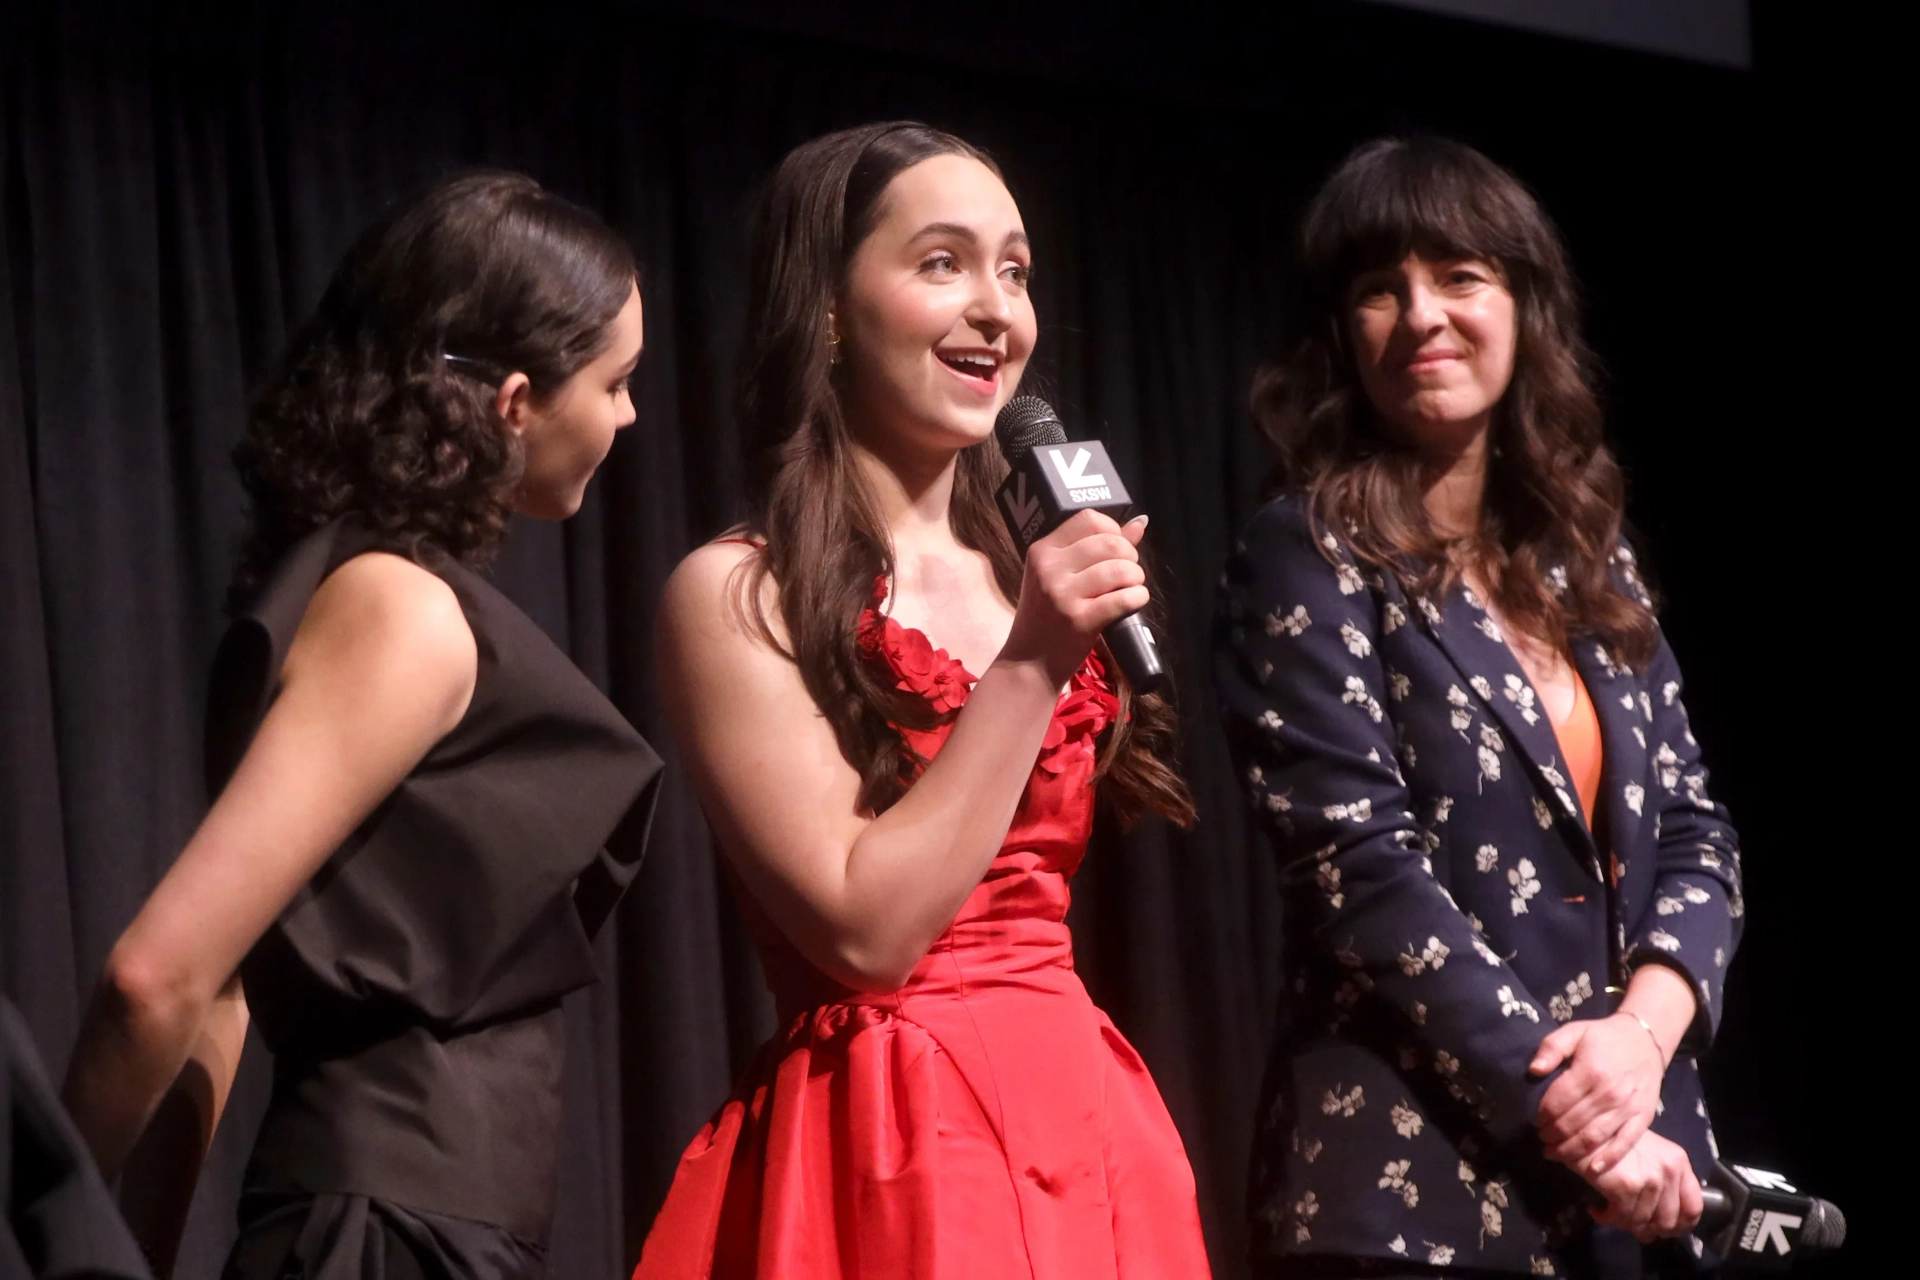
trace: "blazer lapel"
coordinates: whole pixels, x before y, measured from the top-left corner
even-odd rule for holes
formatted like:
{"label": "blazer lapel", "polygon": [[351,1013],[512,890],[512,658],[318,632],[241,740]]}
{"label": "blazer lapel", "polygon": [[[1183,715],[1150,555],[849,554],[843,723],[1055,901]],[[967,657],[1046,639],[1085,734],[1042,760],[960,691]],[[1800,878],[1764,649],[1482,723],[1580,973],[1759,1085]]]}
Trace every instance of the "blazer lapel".
{"label": "blazer lapel", "polygon": [[1646,790],[1649,749],[1647,731],[1651,721],[1651,702],[1641,680],[1629,669],[1616,663],[1597,640],[1586,638],[1574,644],[1574,660],[1595,707],[1603,743],[1603,767],[1599,807],[1606,818],[1602,830],[1610,850],[1609,874],[1616,888],[1625,880],[1627,863],[1635,851],[1645,816],[1654,799]]}
{"label": "blazer lapel", "polygon": [[1474,595],[1457,583],[1447,596],[1444,608],[1436,607],[1429,598],[1415,598],[1412,603],[1435,640],[1464,678],[1464,687],[1491,713],[1515,747],[1561,822],[1578,829],[1577,846],[1595,877],[1601,874],[1598,851],[1572,785],[1544,707],[1497,624]]}

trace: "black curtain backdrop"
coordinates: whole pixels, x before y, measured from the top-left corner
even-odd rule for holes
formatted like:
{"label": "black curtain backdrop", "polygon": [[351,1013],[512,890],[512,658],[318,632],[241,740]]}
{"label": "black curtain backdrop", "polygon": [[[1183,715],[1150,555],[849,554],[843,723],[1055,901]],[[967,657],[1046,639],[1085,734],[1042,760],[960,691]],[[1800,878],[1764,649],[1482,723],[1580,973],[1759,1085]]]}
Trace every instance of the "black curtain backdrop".
{"label": "black curtain backdrop", "polygon": [[[651,616],[661,582],[681,555],[734,518],[742,455],[729,415],[749,194],[786,148],[836,126],[910,115],[956,130],[1001,158],[1037,246],[1038,388],[1107,447],[1155,521],[1200,826],[1101,832],[1077,885],[1073,923],[1086,982],[1151,1065],[1191,1153],[1218,1275],[1244,1276],[1241,1206],[1248,1133],[1275,999],[1276,902],[1268,852],[1248,831],[1206,683],[1211,586],[1266,465],[1243,406],[1252,371],[1293,319],[1288,260],[1300,204],[1349,145],[1387,129],[1438,129],[1478,144],[1529,180],[1564,226],[1589,287],[1614,436],[1633,477],[1632,515],[1662,587],[1704,749],[1747,840],[1751,913],[1712,1079],[1723,1148],[1854,1207],[1857,1258],[1875,1230],[1846,1198],[1864,1185],[1817,1109],[1850,1080],[1842,1061],[1771,1011],[1846,984],[1847,885],[1788,868],[1823,842],[1822,816],[1802,799],[1800,744],[1779,738],[1779,702],[1748,695],[1780,674],[1781,559],[1800,536],[1755,498],[1793,492],[1800,526],[1846,509],[1802,456],[1755,446],[1811,397],[1754,331],[1791,272],[1760,262],[1790,217],[1810,140],[1775,127],[1786,36],[1760,22],[1757,72],[1726,71],[1358,4],[1314,4],[1247,21],[1119,3],[1082,15],[1055,4],[942,9],[652,3],[467,5],[35,6],[0,13],[0,980],[58,1074],[104,956],[200,816],[199,715],[242,506],[227,458],[254,387],[352,235],[394,196],[462,165],[510,165],[603,212],[639,249],[647,323],[637,428],[622,438],[580,516],[563,527],[522,524],[496,576],[665,751],[652,673]],[[670,785],[648,863],[603,943],[604,983],[573,1001],[556,1277],[609,1277],[631,1266],[677,1157],[770,1026],[770,1006],[693,800]],[[267,1074],[255,1045],[200,1190],[180,1275],[215,1275]],[[1838,661],[1843,643],[1808,630],[1793,641]]]}

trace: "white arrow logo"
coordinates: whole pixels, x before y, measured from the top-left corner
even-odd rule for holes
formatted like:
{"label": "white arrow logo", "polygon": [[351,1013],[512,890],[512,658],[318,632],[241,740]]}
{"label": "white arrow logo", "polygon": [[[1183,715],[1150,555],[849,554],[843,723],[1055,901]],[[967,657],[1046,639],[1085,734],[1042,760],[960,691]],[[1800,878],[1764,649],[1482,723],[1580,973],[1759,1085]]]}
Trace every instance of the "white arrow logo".
{"label": "white arrow logo", "polygon": [[1793,1193],[1797,1190],[1782,1174],[1735,1164],[1733,1168],[1752,1186],[1759,1189]]}
{"label": "white arrow logo", "polygon": [[1106,476],[1098,473],[1090,475],[1083,474],[1084,468],[1092,458],[1087,448],[1079,448],[1070,466],[1059,449],[1049,449],[1048,453],[1064,484],[1072,489],[1100,486],[1107,484]]}
{"label": "white arrow logo", "polygon": [[1012,492],[1003,492],[1002,496],[1007,505],[1016,527],[1025,530],[1032,519],[1038,514],[1040,504],[1038,498],[1029,495],[1026,484],[1024,471],[1015,474],[1015,483]]}
{"label": "white arrow logo", "polygon": [[1750,1251],[1763,1254],[1770,1243],[1783,1258],[1791,1253],[1791,1247],[1784,1232],[1787,1228],[1798,1229],[1802,1223],[1802,1217],[1773,1211],[1765,1211],[1757,1239]]}

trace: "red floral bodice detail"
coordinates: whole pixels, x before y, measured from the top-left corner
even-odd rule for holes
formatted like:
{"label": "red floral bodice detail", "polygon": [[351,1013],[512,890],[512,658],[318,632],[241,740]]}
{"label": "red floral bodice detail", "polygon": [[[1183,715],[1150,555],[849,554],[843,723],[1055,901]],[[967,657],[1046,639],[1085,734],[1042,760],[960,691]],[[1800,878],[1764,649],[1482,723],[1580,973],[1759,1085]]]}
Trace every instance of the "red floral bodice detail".
{"label": "red floral bodice detail", "polygon": [[[964,664],[933,644],[922,631],[902,625],[880,611],[889,593],[885,576],[876,579],[870,604],[860,615],[858,637],[862,650],[873,660],[885,663],[895,676],[897,689],[923,697],[943,721],[930,730],[895,726],[922,757],[930,757],[950,732],[953,716],[964,704],[978,678],[966,670]],[[1104,666],[1097,654],[1090,653],[1057,703],[1035,766],[1056,776],[1082,765],[1091,777],[1098,736],[1120,717],[1120,703],[1106,680]]]}

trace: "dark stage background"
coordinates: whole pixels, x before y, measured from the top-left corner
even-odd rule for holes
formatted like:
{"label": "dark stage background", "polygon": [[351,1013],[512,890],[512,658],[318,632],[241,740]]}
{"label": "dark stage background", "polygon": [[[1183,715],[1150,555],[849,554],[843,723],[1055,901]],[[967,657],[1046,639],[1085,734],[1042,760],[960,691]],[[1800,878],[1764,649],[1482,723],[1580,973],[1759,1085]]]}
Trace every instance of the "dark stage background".
{"label": "dark stage background", "polygon": [[[1835,1052],[1847,1024],[1786,1019],[1851,984],[1856,880],[1833,862],[1832,818],[1807,796],[1831,746],[1784,734],[1790,703],[1819,700],[1822,734],[1844,736],[1850,696],[1816,678],[1783,690],[1788,651],[1843,680],[1848,641],[1784,577],[1845,551],[1816,532],[1850,515],[1837,461],[1765,443],[1817,421],[1807,332],[1789,354],[1771,323],[1812,295],[1803,271],[1772,252],[1795,236],[1818,154],[1794,104],[1805,45],[1762,9],[1749,73],[1358,4],[1310,4],[1251,20],[1117,2],[1079,19],[1060,5],[903,6],[628,3],[486,6],[425,3],[8,7],[0,16],[0,983],[23,1011],[57,1075],[106,952],[199,817],[199,707],[242,506],[226,459],[254,386],[352,234],[394,195],[463,164],[515,166],[604,212],[639,248],[648,325],[638,428],[622,438],[583,514],[566,527],[519,527],[498,578],[663,749],[649,644],[653,600],[676,559],[732,519],[742,458],[728,418],[747,197],[794,142],[849,123],[912,115],[954,129],[1000,156],[1037,244],[1038,387],[1107,445],[1148,510],[1166,577],[1200,826],[1103,833],[1076,886],[1075,931],[1086,982],[1151,1065],[1191,1151],[1218,1274],[1243,1276],[1241,1206],[1248,1129],[1275,997],[1276,907],[1267,851],[1249,835],[1205,683],[1212,582],[1265,466],[1243,405],[1251,373],[1289,323],[1291,231],[1303,198],[1350,144],[1387,129],[1433,128],[1478,144],[1530,181],[1565,227],[1592,296],[1591,334],[1606,363],[1612,428],[1633,480],[1632,514],[1664,592],[1698,730],[1748,847],[1750,921],[1711,1078],[1723,1150],[1789,1171],[1854,1212],[1853,1272],[1883,1227],[1861,1214],[1866,1173],[1842,1161],[1854,1068]],[[630,1266],[680,1152],[769,1027],[770,1007],[691,798],[670,786],[649,861],[603,945],[607,981],[575,999],[556,1277],[612,1277]],[[214,1275],[266,1076],[255,1047],[205,1179],[180,1275]]]}

